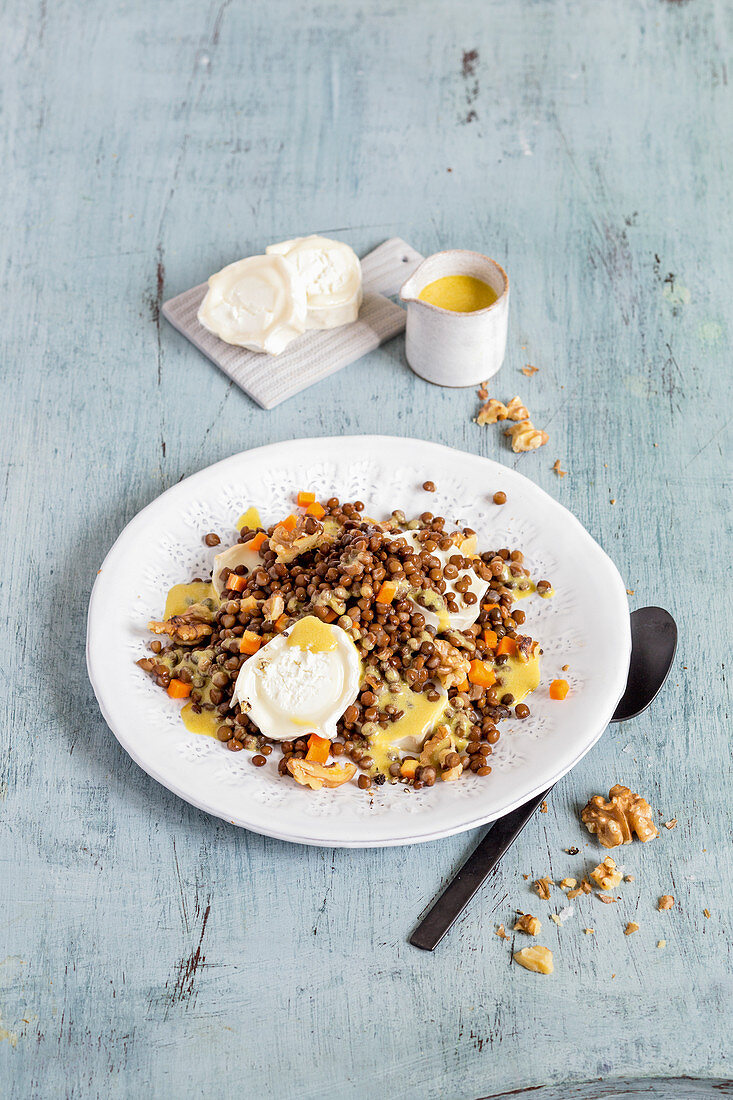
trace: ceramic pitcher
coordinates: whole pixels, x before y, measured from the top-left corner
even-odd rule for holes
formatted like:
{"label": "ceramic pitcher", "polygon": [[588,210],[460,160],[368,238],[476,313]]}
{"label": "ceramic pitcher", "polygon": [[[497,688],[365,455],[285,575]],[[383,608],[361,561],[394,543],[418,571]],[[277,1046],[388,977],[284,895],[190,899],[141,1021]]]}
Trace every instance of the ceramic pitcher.
{"label": "ceramic pitcher", "polygon": [[[460,387],[476,385],[495,374],[503,362],[506,344],[509,300],[509,279],[501,266],[483,254],[462,250],[449,250],[434,254],[424,260],[401,288],[400,297],[407,305],[406,342],[406,357],[413,371],[429,382],[444,386]],[[470,312],[461,312],[445,309],[420,299],[419,294],[429,283],[448,275],[469,275],[488,283],[497,295],[497,300],[486,308]]]}

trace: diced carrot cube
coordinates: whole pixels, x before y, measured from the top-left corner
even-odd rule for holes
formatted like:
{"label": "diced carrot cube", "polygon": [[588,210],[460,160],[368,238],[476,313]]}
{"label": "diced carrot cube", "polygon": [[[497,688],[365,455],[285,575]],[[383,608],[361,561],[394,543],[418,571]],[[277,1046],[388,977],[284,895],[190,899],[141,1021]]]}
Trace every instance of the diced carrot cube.
{"label": "diced carrot cube", "polygon": [[314,503],[315,501],[315,494],[310,492],[299,491],[296,499],[298,506],[305,507]]}
{"label": "diced carrot cube", "polygon": [[487,603],[482,605],[482,609],[485,611],[491,611],[496,609],[500,609],[500,605],[496,603]]}
{"label": "diced carrot cube", "polygon": [[497,655],[505,655],[512,656],[516,655],[517,647],[516,641],[512,638],[505,636],[499,643],[496,651]]}
{"label": "diced carrot cube", "polygon": [[459,692],[463,692],[468,691],[469,687],[469,681],[466,677],[464,680],[459,683],[455,685]]}
{"label": "diced carrot cube", "polygon": [[570,689],[567,681],[563,679],[557,679],[551,682],[549,691],[550,697],[554,700],[564,700],[568,694]]}
{"label": "diced carrot cube", "polygon": [[401,764],[401,769],[400,769],[402,777],[409,778],[414,778],[419,762],[417,758],[408,757],[403,760]]}
{"label": "diced carrot cube", "polygon": [[309,504],[306,509],[306,513],[320,519],[325,515],[325,509],[317,500],[316,502]]}
{"label": "diced carrot cube", "polygon": [[253,631],[245,630],[240,641],[239,652],[252,655],[258,651],[262,643],[262,639]]}
{"label": "diced carrot cube", "polygon": [[237,591],[241,591],[245,588],[247,581],[247,577],[244,575],[230,574],[227,579],[225,587],[230,590]]}
{"label": "diced carrot cube", "polygon": [[282,614],[274,623],[276,630],[280,633],[285,630],[289,622],[289,618],[286,614]]}
{"label": "diced carrot cube", "polygon": [[293,531],[297,524],[297,519],[295,515],[291,514],[282,521],[280,525],[284,527],[289,531]]}
{"label": "diced carrot cube", "polygon": [[306,755],[307,760],[322,764],[325,764],[329,756],[331,747],[331,741],[312,732],[308,740],[308,749]]}
{"label": "diced carrot cube", "polygon": [[338,617],[337,613],[333,609],[329,608],[323,620],[327,623],[333,623]]}
{"label": "diced carrot cube", "polygon": [[495,682],[496,677],[492,669],[487,666],[483,661],[476,659],[471,661],[468,676],[469,681],[474,684],[479,686],[486,687],[492,686]]}
{"label": "diced carrot cube", "polygon": [[170,680],[167,692],[170,697],[178,699],[186,698],[190,695],[192,688],[192,684],[174,678]]}
{"label": "diced carrot cube", "polygon": [[263,532],[258,532],[254,537],[245,544],[248,547],[258,552],[267,538],[266,534]]}
{"label": "diced carrot cube", "polygon": [[497,633],[494,630],[486,629],[484,631],[484,640],[487,646],[492,649],[495,649],[498,643]]}
{"label": "diced carrot cube", "polygon": [[392,602],[397,594],[398,586],[397,582],[393,581],[384,581],[379,590],[376,597],[376,602],[380,604],[386,605]]}

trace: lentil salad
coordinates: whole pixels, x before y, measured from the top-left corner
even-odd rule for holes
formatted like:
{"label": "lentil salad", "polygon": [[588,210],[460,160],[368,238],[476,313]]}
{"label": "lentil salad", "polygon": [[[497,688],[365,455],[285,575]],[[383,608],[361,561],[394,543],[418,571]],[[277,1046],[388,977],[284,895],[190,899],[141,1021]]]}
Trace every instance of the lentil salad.
{"label": "lentil salad", "polygon": [[[398,509],[383,523],[364,516],[364,502],[315,501],[313,493],[299,493],[299,512],[267,528],[253,522],[242,524],[237,546],[258,553],[255,566],[224,567],[214,579],[219,593],[188,600],[185,610],[149,626],[159,637],[150,643],[151,655],[136,662],[170,696],[187,701],[184,710],[210,723],[212,732],[231,752],[250,751],[253,767],[263,767],[276,748],[279,752],[278,773],[315,789],[354,779],[363,791],[398,781],[420,789],[470,773],[491,776],[490,757],[500,736],[499,723],[513,716],[523,721],[531,713],[523,698],[537,685],[541,650],[537,642],[521,631],[526,616],[515,602],[534,591],[543,596],[552,593],[549,580],[533,583],[520,550],[506,548],[479,552],[475,532],[469,528],[447,530],[445,518],[425,512],[411,521]],[[235,684],[245,663],[278,635],[285,635],[306,615],[338,626],[350,636],[362,660],[359,694],[339,718],[336,737],[325,742],[314,733],[286,741],[266,737],[235,698]],[[417,744],[404,748],[405,709],[435,705],[436,720]],[[221,538],[212,532],[203,537],[207,546],[217,546]]]}

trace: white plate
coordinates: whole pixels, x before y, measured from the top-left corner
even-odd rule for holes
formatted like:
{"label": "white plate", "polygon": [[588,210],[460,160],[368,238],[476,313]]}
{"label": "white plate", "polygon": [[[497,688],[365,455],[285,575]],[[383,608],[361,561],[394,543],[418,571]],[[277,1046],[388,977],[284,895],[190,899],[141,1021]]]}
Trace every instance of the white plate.
{"label": "white plate", "polygon": [[[140,512],[126,527],[107,556],[93,588],[88,618],[87,659],[90,678],[104,717],[123,747],[148,774],[190,803],[233,824],[285,840],[316,845],[354,847],[397,845],[431,840],[476,827],[505,814],[562,777],[600,738],[625,688],[630,652],[629,614],[624,585],[613,563],[571,514],[521,474],[492,461],[427,442],[389,437],[360,436],[288,441],[235,455],[177,484]],[[277,753],[260,769],[253,768],[249,751],[234,754],[214,739],[188,733],[179,719],[178,708],[133,662],[147,653],[147,620],[161,617],[167,591],[173,584],[208,575],[217,548],[206,548],[202,537],[211,530],[220,534],[223,544],[236,539],[235,520],[252,504],[259,508],[266,525],[292,510],[295,491],[313,490],[319,498],[363,499],[368,514],[381,518],[400,507],[410,516],[427,510],[477,531],[481,549],[520,548],[535,579],[551,579],[556,595],[547,601],[533,595],[521,603],[527,615],[525,628],[543,648],[541,685],[529,700],[531,718],[503,722],[489,777],[470,776],[417,791],[389,783],[365,793],[352,784],[315,793],[277,775]],[[548,684],[559,675],[568,680],[572,690],[564,703],[549,700]],[[507,504],[497,507],[490,498],[498,488],[507,492]],[[426,478],[435,482],[438,491],[426,494],[421,487]]]}

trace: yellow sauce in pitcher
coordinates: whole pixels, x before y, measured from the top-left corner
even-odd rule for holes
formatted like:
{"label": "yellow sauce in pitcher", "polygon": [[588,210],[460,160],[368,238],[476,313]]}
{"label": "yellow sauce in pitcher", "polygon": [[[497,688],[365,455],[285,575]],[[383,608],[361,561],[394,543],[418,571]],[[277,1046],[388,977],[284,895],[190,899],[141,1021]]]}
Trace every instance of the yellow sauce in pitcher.
{"label": "yellow sauce in pitcher", "polygon": [[438,279],[426,285],[419,293],[419,299],[428,303],[453,312],[473,312],[487,308],[497,301],[498,295],[487,283],[473,276],[467,275],[450,275]]}

